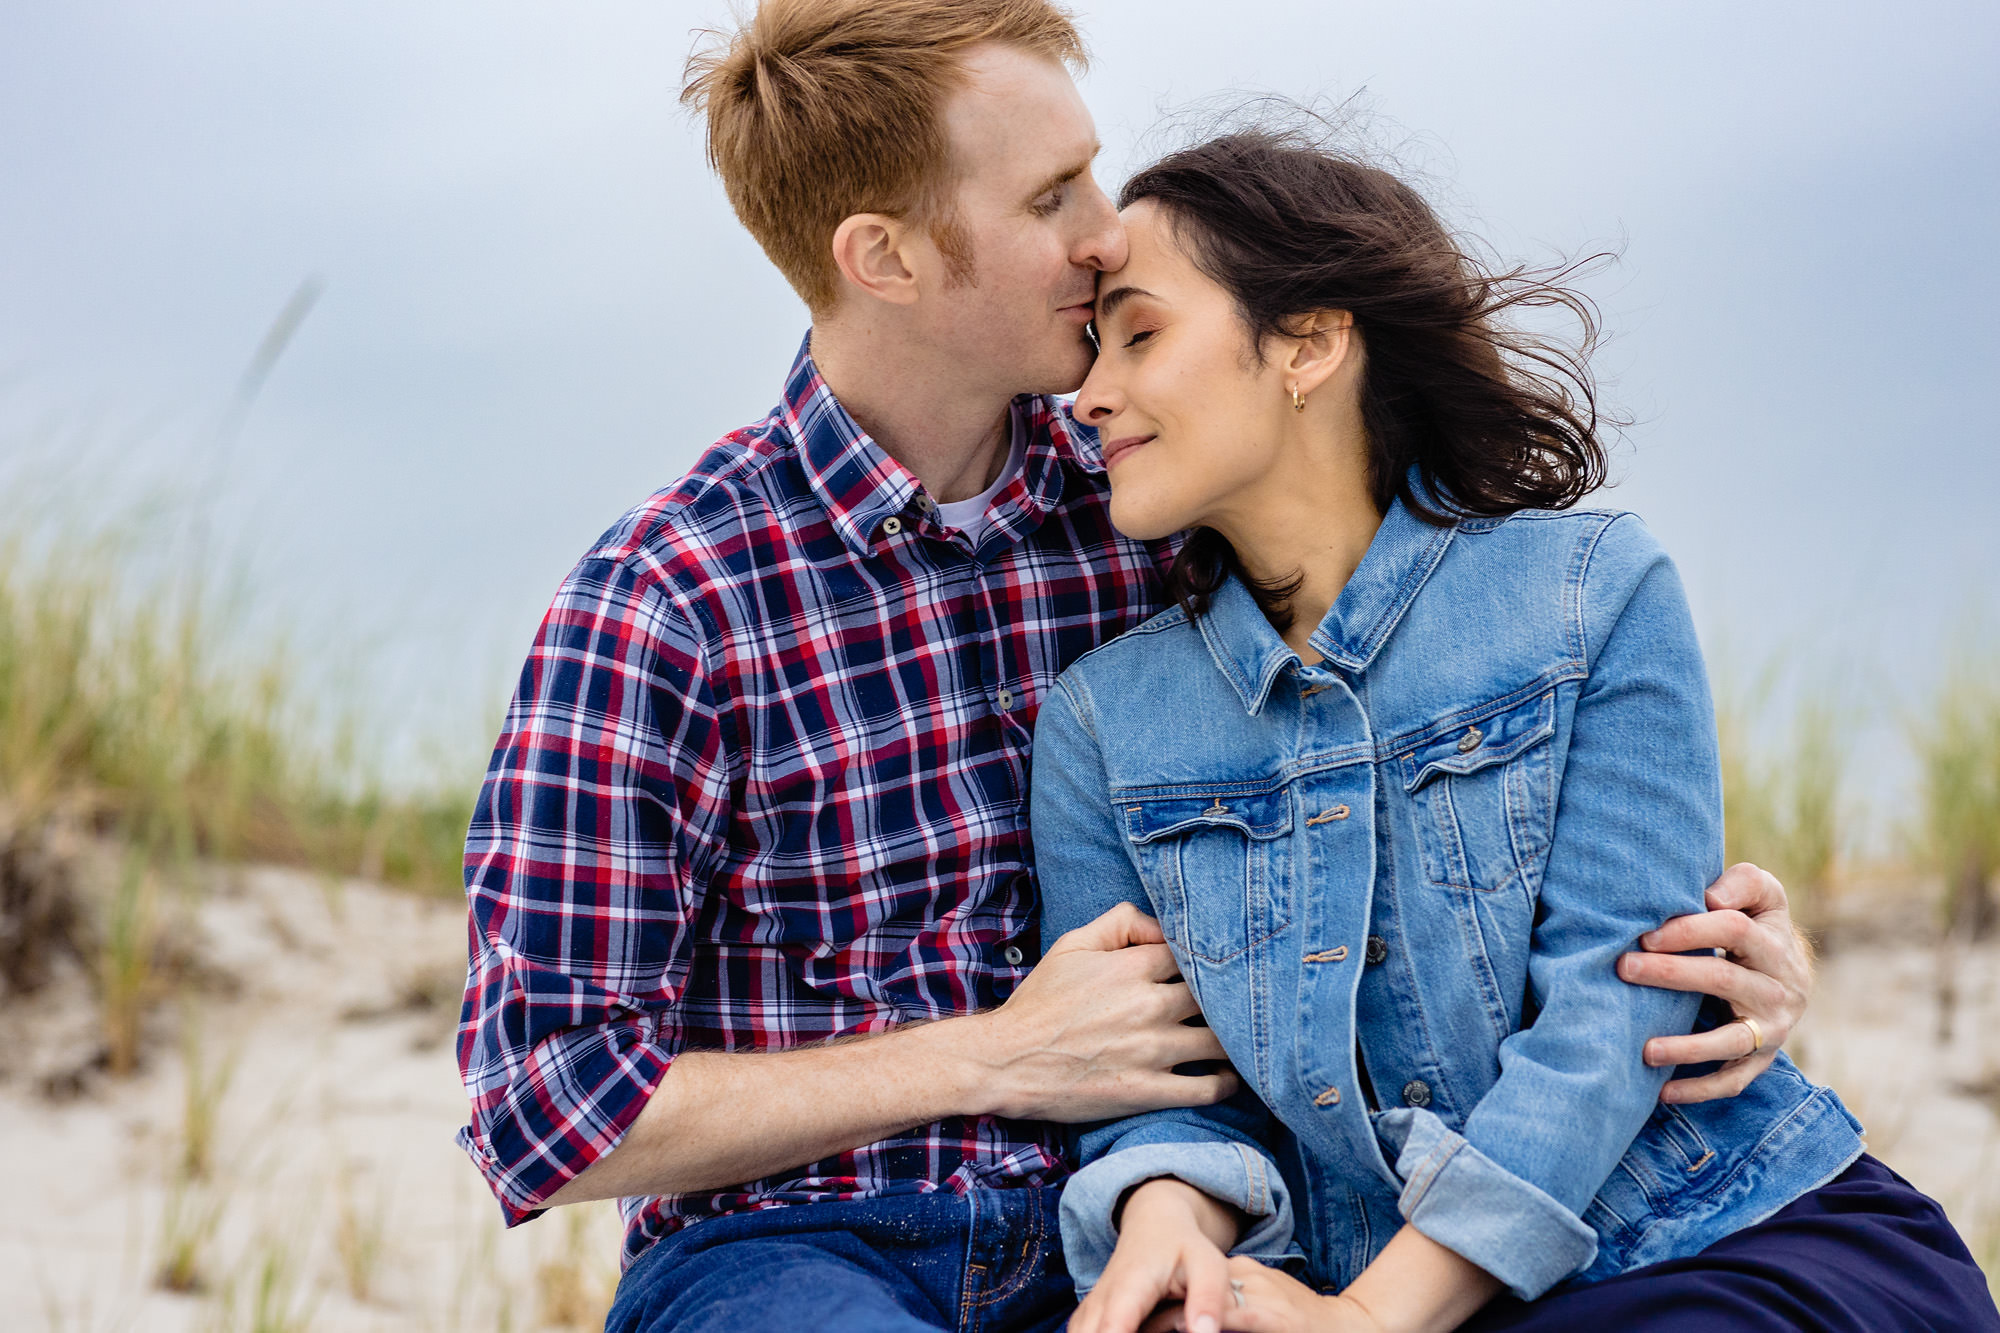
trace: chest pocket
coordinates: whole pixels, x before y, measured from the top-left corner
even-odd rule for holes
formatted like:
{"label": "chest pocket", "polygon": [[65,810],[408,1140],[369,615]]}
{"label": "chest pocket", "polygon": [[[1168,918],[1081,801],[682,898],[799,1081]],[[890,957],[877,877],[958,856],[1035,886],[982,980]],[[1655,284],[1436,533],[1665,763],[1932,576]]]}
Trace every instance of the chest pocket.
{"label": "chest pocket", "polygon": [[1531,894],[1536,892],[1549,844],[1554,808],[1552,738],[1555,732],[1555,698],[1551,692],[1523,704],[1445,733],[1400,756],[1401,775],[1412,805],[1426,878],[1437,885],[1492,892],[1518,884]]}
{"label": "chest pocket", "polygon": [[1191,956],[1221,963],[1270,938],[1289,923],[1289,885],[1282,858],[1293,820],[1289,787],[1220,784],[1209,788],[1154,789],[1118,799],[1144,883],[1169,939]]}

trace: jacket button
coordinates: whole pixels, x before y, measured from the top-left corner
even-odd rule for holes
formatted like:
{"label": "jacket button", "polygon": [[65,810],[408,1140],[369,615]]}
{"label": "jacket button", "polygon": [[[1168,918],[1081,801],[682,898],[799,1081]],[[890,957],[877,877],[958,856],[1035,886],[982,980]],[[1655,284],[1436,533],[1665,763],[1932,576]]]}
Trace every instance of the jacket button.
{"label": "jacket button", "polygon": [[1484,738],[1483,733],[1476,727],[1469,727],[1457,744],[1457,751],[1462,754],[1469,753],[1480,745]]}
{"label": "jacket button", "polygon": [[1365,945],[1365,960],[1368,965],[1380,964],[1386,957],[1388,951],[1385,939],[1378,935],[1370,935],[1367,939]]}
{"label": "jacket button", "polygon": [[1009,944],[1002,949],[1002,956],[1006,963],[1012,966],[1019,966],[1024,962],[1025,954],[1018,945]]}
{"label": "jacket button", "polygon": [[1429,1106],[1431,1099],[1431,1091],[1426,1082],[1414,1078],[1404,1086],[1402,1093],[1405,1104],[1410,1107],[1419,1109]]}

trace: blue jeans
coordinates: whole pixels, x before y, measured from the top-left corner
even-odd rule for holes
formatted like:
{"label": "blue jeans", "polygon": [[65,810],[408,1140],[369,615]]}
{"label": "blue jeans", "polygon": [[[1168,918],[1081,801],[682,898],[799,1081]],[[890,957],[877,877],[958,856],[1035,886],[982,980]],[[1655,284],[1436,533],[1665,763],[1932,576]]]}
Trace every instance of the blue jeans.
{"label": "blue jeans", "polygon": [[655,1243],[626,1270],[605,1327],[608,1333],[789,1333],[804,1327],[816,1333],[1052,1333],[1066,1322],[1077,1304],[1062,1254],[1055,1189],[1022,1188],[794,1205],[709,1219]]}

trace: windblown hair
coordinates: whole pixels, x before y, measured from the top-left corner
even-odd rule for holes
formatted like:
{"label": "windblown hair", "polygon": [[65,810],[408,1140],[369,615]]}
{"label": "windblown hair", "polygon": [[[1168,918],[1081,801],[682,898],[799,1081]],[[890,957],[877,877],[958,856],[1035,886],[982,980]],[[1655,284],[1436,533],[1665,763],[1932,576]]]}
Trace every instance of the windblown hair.
{"label": "windblown hair", "polygon": [[[1578,269],[1492,271],[1458,243],[1415,190],[1387,171],[1319,145],[1305,129],[1252,127],[1171,154],[1133,176],[1121,192],[1120,207],[1149,199],[1163,210],[1174,238],[1201,272],[1231,292],[1261,363],[1268,339],[1297,333],[1315,312],[1349,311],[1364,355],[1360,395],[1375,503],[1384,513],[1397,498],[1423,521],[1442,526],[1460,518],[1569,507],[1604,482],[1606,459],[1588,356],[1596,341],[1596,311],[1590,300],[1564,284]],[[1194,531],[1167,576],[1169,592],[1193,617],[1204,613],[1211,596],[1231,574],[1243,581],[1281,631],[1291,623],[1286,603],[1298,584],[1260,582],[1248,576],[1227,540],[1211,529]],[[1581,321],[1583,335],[1575,347],[1505,326],[1501,317],[1519,308],[1560,307]]]}
{"label": "windblown hair", "polygon": [[1070,15],[1047,0],[764,0],[734,33],[715,32],[688,60],[681,101],[706,117],[708,155],[738,216],[812,311],[825,310],[838,296],[838,275],[829,244],[841,221],[860,212],[905,218],[929,231],[956,277],[970,273],[971,257],[951,204],[955,175],[939,109],[962,75],[961,57],[968,47],[987,42],[1005,43],[1080,69],[1088,58]]}

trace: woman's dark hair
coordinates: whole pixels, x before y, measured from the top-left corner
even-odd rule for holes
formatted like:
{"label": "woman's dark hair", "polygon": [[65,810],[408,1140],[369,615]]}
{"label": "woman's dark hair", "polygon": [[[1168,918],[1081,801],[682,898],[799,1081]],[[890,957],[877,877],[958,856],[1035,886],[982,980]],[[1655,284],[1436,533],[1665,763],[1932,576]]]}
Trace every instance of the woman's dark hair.
{"label": "woman's dark hair", "polygon": [[[1198,269],[1233,295],[1261,361],[1266,338],[1296,333],[1315,311],[1350,311],[1364,351],[1360,404],[1369,442],[1373,498],[1384,513],[1396,498],[1423,520],[1443,527],[1463,517],[1507,515],[1525,508],[1567,508],[1603,482],[1606,462],[1587,357],[1596,337],[1595,309],[1586,297],[1561,285],[1576,266],[1540,273],[1518,268],[1496,273],[1464,250],[1416,191],[1385,170],[1322,147],[1304,130],[1251,127],[1173,153],[1136,174],[1121,191],[1120,208],[1145,199],[1162,208],[1175,238]],[[1194,617],[1229,575],[1240,578],[1281,631],[1292,623],[1287,603],[1298,582],[1260,582],[1247,575],[1226,538],[1206,528],[1193,531],[1168,574],[1168,591]],[[1500,324],[1499,317],[1515,308],[1562,307],[1582,321],[1583,336],[1575,348]]]}

